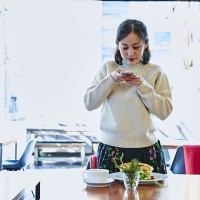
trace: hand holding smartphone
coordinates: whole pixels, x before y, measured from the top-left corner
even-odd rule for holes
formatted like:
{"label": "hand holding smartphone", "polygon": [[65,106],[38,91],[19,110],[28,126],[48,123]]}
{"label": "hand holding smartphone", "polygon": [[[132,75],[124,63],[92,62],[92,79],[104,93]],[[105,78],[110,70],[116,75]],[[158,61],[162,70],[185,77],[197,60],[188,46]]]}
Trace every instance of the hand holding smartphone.
{"label": "hand holding smartphone", "polygon": [[121,71],[120,73],[123,75],[135,75],[135,73],[131,71]]}

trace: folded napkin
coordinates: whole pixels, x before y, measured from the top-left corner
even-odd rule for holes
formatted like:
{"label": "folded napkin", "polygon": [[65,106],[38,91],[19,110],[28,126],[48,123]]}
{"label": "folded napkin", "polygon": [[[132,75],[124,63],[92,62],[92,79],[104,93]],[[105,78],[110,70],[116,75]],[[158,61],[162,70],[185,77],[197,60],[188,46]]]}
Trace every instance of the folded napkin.
{"label": "folded napkin", "polygon": [[200,157],[200,145],[183,145],[184,152],[184,156],[185,166],[186,174],[200,174],[200,161],[199,163]]}

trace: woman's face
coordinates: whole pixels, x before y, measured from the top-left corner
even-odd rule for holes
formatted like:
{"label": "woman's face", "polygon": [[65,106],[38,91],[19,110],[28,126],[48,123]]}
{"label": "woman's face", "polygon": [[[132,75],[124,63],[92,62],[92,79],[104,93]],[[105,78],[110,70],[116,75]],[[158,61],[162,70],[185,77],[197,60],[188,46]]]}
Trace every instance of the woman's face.
{"label": "woman's face", "polygon": [[139,63],[142,57],[144,50],[144,49],[148,47],[148,44],[146,44],[141,40],[140,39],[137,35],[132,32],[130,34],[119,42],[119,46],[118,46],[121,56],[125,62],[126,61],[129,64],[135,64]]}

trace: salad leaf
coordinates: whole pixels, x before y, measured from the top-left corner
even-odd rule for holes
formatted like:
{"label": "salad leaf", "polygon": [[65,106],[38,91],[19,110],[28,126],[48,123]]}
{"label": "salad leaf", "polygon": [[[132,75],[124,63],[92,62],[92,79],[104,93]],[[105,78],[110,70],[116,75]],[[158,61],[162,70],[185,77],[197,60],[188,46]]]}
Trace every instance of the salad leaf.
{"label": "salad leaf", "polygon": [[140,180],[150,180],[151,178],[151,173],[149,171],[145,170],[141,170],[140,173]]}
{"label": "salad leaf", "polygon": [[[130,163],[126,164],[128,163],[123,163],[122,159],[123,159],[124,154],[122,152],[122,156],[119,158],[114,158],[114,163],[116,168],[117,168],[122,172],[130,174],[135,174],[136,172],[140,172],[139,163],[140,162],[136,159],[132,159]],[[120,163],[120,164],[117,163],[121,162]]]}

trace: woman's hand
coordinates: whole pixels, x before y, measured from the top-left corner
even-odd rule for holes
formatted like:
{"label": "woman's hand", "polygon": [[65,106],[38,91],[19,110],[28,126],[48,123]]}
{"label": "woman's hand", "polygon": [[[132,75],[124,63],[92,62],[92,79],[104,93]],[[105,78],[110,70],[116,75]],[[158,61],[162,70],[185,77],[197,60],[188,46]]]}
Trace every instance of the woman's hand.
{"label": "woman's hand", "polygon": [[126,75],[121,74],[120,72],[124,70],[118,69],[113,71],[112,71],[110,75],[115,82],[125,81],[124,80],[124,79]]}
{"label": "woman's hand", "polygon": [[124,81],[129,84],[131,84],[135,87],[139,87],[142,83],[143,82],[143,78],[139,75],[133,74],[132,76],[131,74],[125,75],[120,73],[125,70],[120,69],[116,69],[118,70],[115,70],[110,74],[114,81],[117,82]]}
{"label": "woman's hand", "polygon": [[135,75],[127,75],[123,78],[124,80],[125,81],[129,84],[131,84],[135,87],[139,87],[142,83],[143,82],[143,78],[139,75],[133,74]]}

